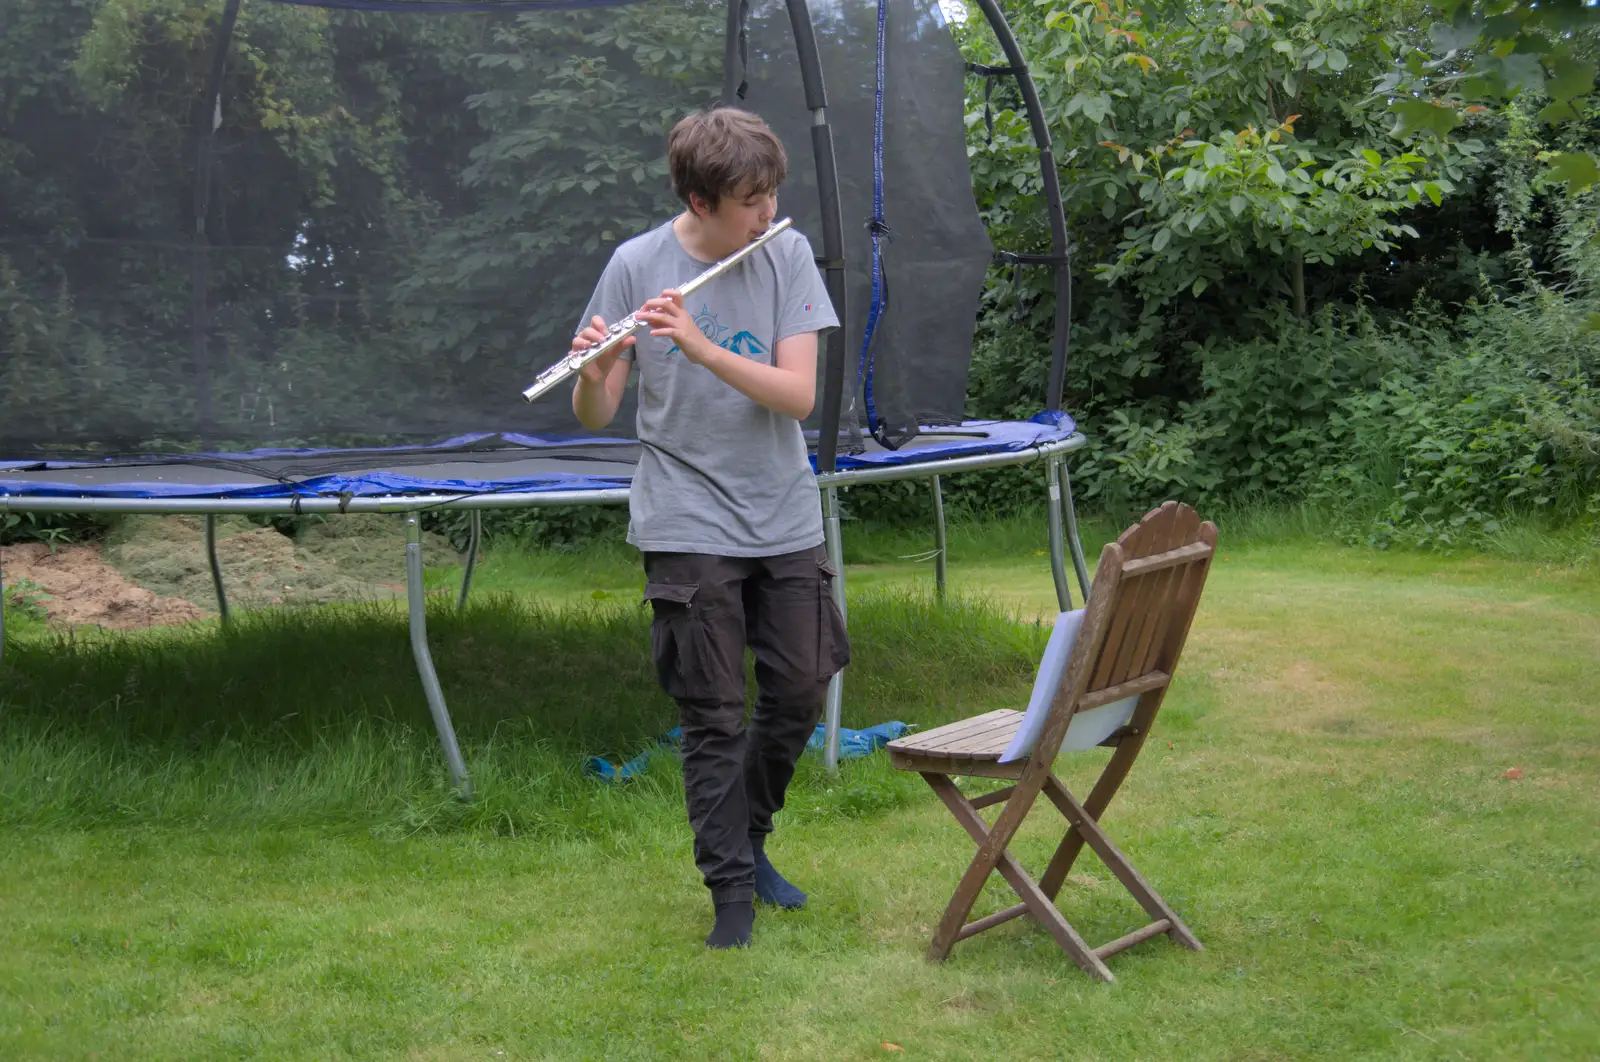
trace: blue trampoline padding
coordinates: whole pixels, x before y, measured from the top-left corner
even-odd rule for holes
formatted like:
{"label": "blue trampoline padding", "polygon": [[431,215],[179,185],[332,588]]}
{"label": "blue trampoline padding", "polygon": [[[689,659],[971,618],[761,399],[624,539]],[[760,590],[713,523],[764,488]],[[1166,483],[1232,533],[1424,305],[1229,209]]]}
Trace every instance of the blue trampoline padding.
{"label": "blue trampoline padding", "polygon": [[[925,428],[926,433],[937,435],[971,434],[967,437],[923,445],[915,445],[895,451],[871,451],[860,454],[841,454],[835,459],[838,470],[910,465],[956,457],[1018,451],[1066,439],[1076,431],[1076,424],[1069,415],[1060,412],[1047,421],[1036,418],[1023,422],[1001,421],[970,421],[953,428]],[[813,455],[812,464],[815,470],[816,461]]]}
{"label": "blue trampoline padding", "polygon": [[[23,497],[182,498],[259,499],[348,495],[352,497],[440,494],[534,493],[628,488],[632,474],[543,470],[516,476],[516,459],[504,460],[508,450],[522,450],[530,460],[560,459],[556,451],[576,448],[627,448],[638,443],[626,438],[537,436],[513,433],[487,433],[461,436],[433,445],[346,450],[258,449],[249,452],[184,455],[164,464],[160,455],[151,455],[135,465],[126,460],[46,462],[43,469],[23,478],[21,470],[39,462],[0,460],[0,494]],[[843,470],[916,465],[959,457],[1020,451],[1069,438],[1077,428],[1069,415],[1051,411],[1027,421],[970,421],[954,427],[927,428],[925,438],[897,451],[875,449],[859,454],[838,455],[835,468]],[[265,462],[257,478],[238,467],[256,461],[330,457],[347,453],[354,464],[371,464],[373,456],[439,454],[439,463],[458,465],[473,458],[460,450],[493,444],[498,460],[483,462],[483,478],[427,476],[423,471],[379,468],[281,479]],[[129,478],[98,476],[91,480],[45,478],[46,473],[112,469],[125,466]],[[207,464],[209,458],[232,466],[221,470]],[[184,473],[186,469],[210,469],[207,476]],[[583,460],[574,457],[574,469],[583,467]],[[620,453],[613,461],[628,461]]]}
{"label": "blue trampoline padding", "polygon": [[[600,757],[589,757],[584,764],[585,773],[608,782],[623,781],[637,776],[645,770],[652,754],[664,749],[675,749],[681,740],[681,728],[674,727],[653,746],[619,767]],[[904,734],[909,728],[904,722],[892,721],[861,730],[841,728],[839,754],[841,759],[861,758],[869,755],[890,741]],[[824,724],[818,724],[806,746],[807,750],[818,751],[824,747],[826,732]]]}
{"label": "blue trampoline padding", "polygon": [[[215,451],[192,454],[140,454],[97,461],[52,459],[44,463],[53,468],[99,467],[136,460],[144,464],[160,464],[164,456],[170,458],[172,464],[204,462],[213,459],[239,463],[280,458],[326,457],[343,454],[359,457],[388,454],[405,455],[452,451],[469,451],[484,444],[502,443],[506,446],[537,450],[541,448],[582,446],[587,447],[626,447],[636,445],[636,440],[624,437],[577,435],[539,435],[509,432],[480,432],[456,436],[436,442],[383,447],[337,448],[283,448],[265,447],[244,451]],[[32,459],[0,460],[0,470],[42,463]]]}
{"label": "blue trampoline padding", "polygon": [[296,481],[293,485],[280,483],[222,483],[201,485],[142,481],[86,486],[76,484],[0,479],[0,495],[47,497],[161,498],[221,498],[238,499],[336,496],[347,494],[353,497],[417,494],[475,494],[628,488],[631,477],[609,477],[561,473],[544,473],[528,479],[485,480],[461,479],[434,479],[389,472],[370,472],[353,475],[326,475]]}

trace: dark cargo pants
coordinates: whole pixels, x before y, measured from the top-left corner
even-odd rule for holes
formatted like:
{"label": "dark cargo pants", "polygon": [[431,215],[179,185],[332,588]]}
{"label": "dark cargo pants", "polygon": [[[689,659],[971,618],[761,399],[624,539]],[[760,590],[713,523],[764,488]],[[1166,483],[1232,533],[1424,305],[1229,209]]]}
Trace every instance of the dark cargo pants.
{"label": "dark cargo pants", "polygon": [[[646,598],[653,606],[652,653],[662,687],[679,704],[687,811],[694,838],[694,858],[715,903],[754,898],[753,840],[769,833],[801,755],[824,709],[829,678],[850,660],[844,621],[833,598],[833,571],[821,546],[789,554],[760,558],[645,552]],[[747,645],[754,651],[757,695],[747,728],[744,652]]]}

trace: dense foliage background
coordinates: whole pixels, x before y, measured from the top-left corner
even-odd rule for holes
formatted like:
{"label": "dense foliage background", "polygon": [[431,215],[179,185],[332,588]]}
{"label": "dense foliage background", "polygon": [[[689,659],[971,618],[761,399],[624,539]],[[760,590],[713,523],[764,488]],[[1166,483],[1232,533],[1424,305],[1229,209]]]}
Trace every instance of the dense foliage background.
{"label": "dense foliage background", "polygon": [[[1579,165],[1600,142],[1600,110],[1592,94],[1598,40],[1593,19],[1556,36],[1578,73],[1560,84],[1528,76],[1518,92],[1453,98],[1447,122],[1416,121],[1415,100],[1394,89],[1412,59],[1450,34],[1435,8],[1359,0],[1145,4],[1083,0],[1009,5],[1051,122],[1078,261],[1068,405],[1097,444],[1076,471],[1086,504],[1123,512],[1168,495],[1199,501],[1317,502],[1348,535],[1374,540],[1450,541],[1520,509],[1572,520],[1600,511],[1600,316],[1598,202]],[[1044,388],[1042,349],[1049,327],[1048,276],[1042,270],[996,281],[986,303],[971,394],[975,414],[1032,413]],[[978,196],[1000,245],[1021,250],[1047,246],[1027,127],[1014,92],[1003,81],[992,86],[990,108],[976,85],[969,119]],[[1014,477],[990,477],[982,505],[1005,505],[1007,491],[1031,489]],[[986,62],[995,55],[987,30],[968,22],[963,45]],[[1471,67],[1472,55],[1455,51],[1433,71]]]}
{"label": "dense foliage background", "polygon": [[[1439,6],[1366,0],[1011,1],[1004,5],[1035,76],[1051,126],[1074,249],[1075,299],[1066,404],[1094,443],[1072,466],[1081,506],[1119,516],[1159,499],[1314,504],[1344,536],[1374,542],[1456,542],[1520,512],[1556,522],[1593,521],[1600,505],[1600,248],[1593,160],[1600,151],[1600,104],[1593,93],[1600,38],[1592,4]],[[241,424],[268,418],[336,419],[353,397],[307,386],[323,365],[373,381],[359,400],[379,408],[408,400],[385,384],[407,375],[405,394],[459,395],[482,383],[473,367],[553,326],[529,316],[524,294],[553,254],[592,254],[651,214],[595,222],[583,199],[603,182],[665,190],[661,164],[648,151],[674,115],[642,104],[617,128],[633,84],[672,85],[685,107],[703,102],[720,77],[722,2],[648,6],[628,20],[583,13],[540,20],[378,16],[246,2],[225,84],[230,173],[203,216],[242,252],[211,262],[217,288],[281,293],[224,325],[240,341],[282,351],[279,363],[221,355],[213,367],[248,404],[214,414]],[[0,19],[0,422],[95,428],[161,408],[165,376],[188,355],[195,191],[187,169],[161,163],[191,150],[221,0],[8,0]],[[969,402],[972,415],[1028,417],[1043,407],[1053,310],[1047,269],[994,270],[978,324]],[[967,119],[975,196],[998,248],[1039,252],[1049,247],[1033,142],[1013,83],[970,76]],[[1001,512],[1039,503],[1037,469],[962,477],[945,485],[952,507]],[[492,513],[490,529],[554,545],[616,526],[620,511]],[[895,484],[849,492],[850,514],[881,521],[924,518],[926,487]],[[971,17],[953,28],[973,62],[1003,61],[987,26]],[[0,535],[38,534],[39,521],[11,518]],[[93,394],[62,392],[61,379],[97,380]],[[572,284],[592,283],[591,262],[559,275]],[[466,518],[435,518],[459,537]]]}

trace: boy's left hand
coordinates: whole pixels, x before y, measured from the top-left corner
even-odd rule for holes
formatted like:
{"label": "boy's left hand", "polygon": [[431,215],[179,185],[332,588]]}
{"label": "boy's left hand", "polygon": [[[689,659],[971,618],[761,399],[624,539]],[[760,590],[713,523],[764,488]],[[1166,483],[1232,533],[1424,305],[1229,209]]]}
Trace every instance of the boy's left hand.
{"label": "boy's left hand", "polygon": [[682,294],[677,289],[665,289],[659,297],[647,300],[638,315],[651,327],[651,335],[671,338],[689,361],[702,365],[718,350],[702,332],[684,306]]}

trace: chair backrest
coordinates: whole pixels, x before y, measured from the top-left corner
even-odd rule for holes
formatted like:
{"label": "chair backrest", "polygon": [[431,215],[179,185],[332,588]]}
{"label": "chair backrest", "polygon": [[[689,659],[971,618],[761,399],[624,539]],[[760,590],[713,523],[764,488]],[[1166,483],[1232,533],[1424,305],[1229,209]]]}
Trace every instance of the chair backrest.
{"label": "chair backrest", "polygon": [[1217,528],[1188,505],[1169,501],[1148,513],[1103,550],[1091,590],[1064,661],[1055,660],[1064,671],[1058,682],[1041,667],[1040,681],[1055,686],[1047,716],[1030,751],[1033,767],[1050,765],[1071,729],[1078,738],[1071,745],[1096,744],[1124,725],[1132,732],[1147,732],[1181,656],[1215,551]]}

